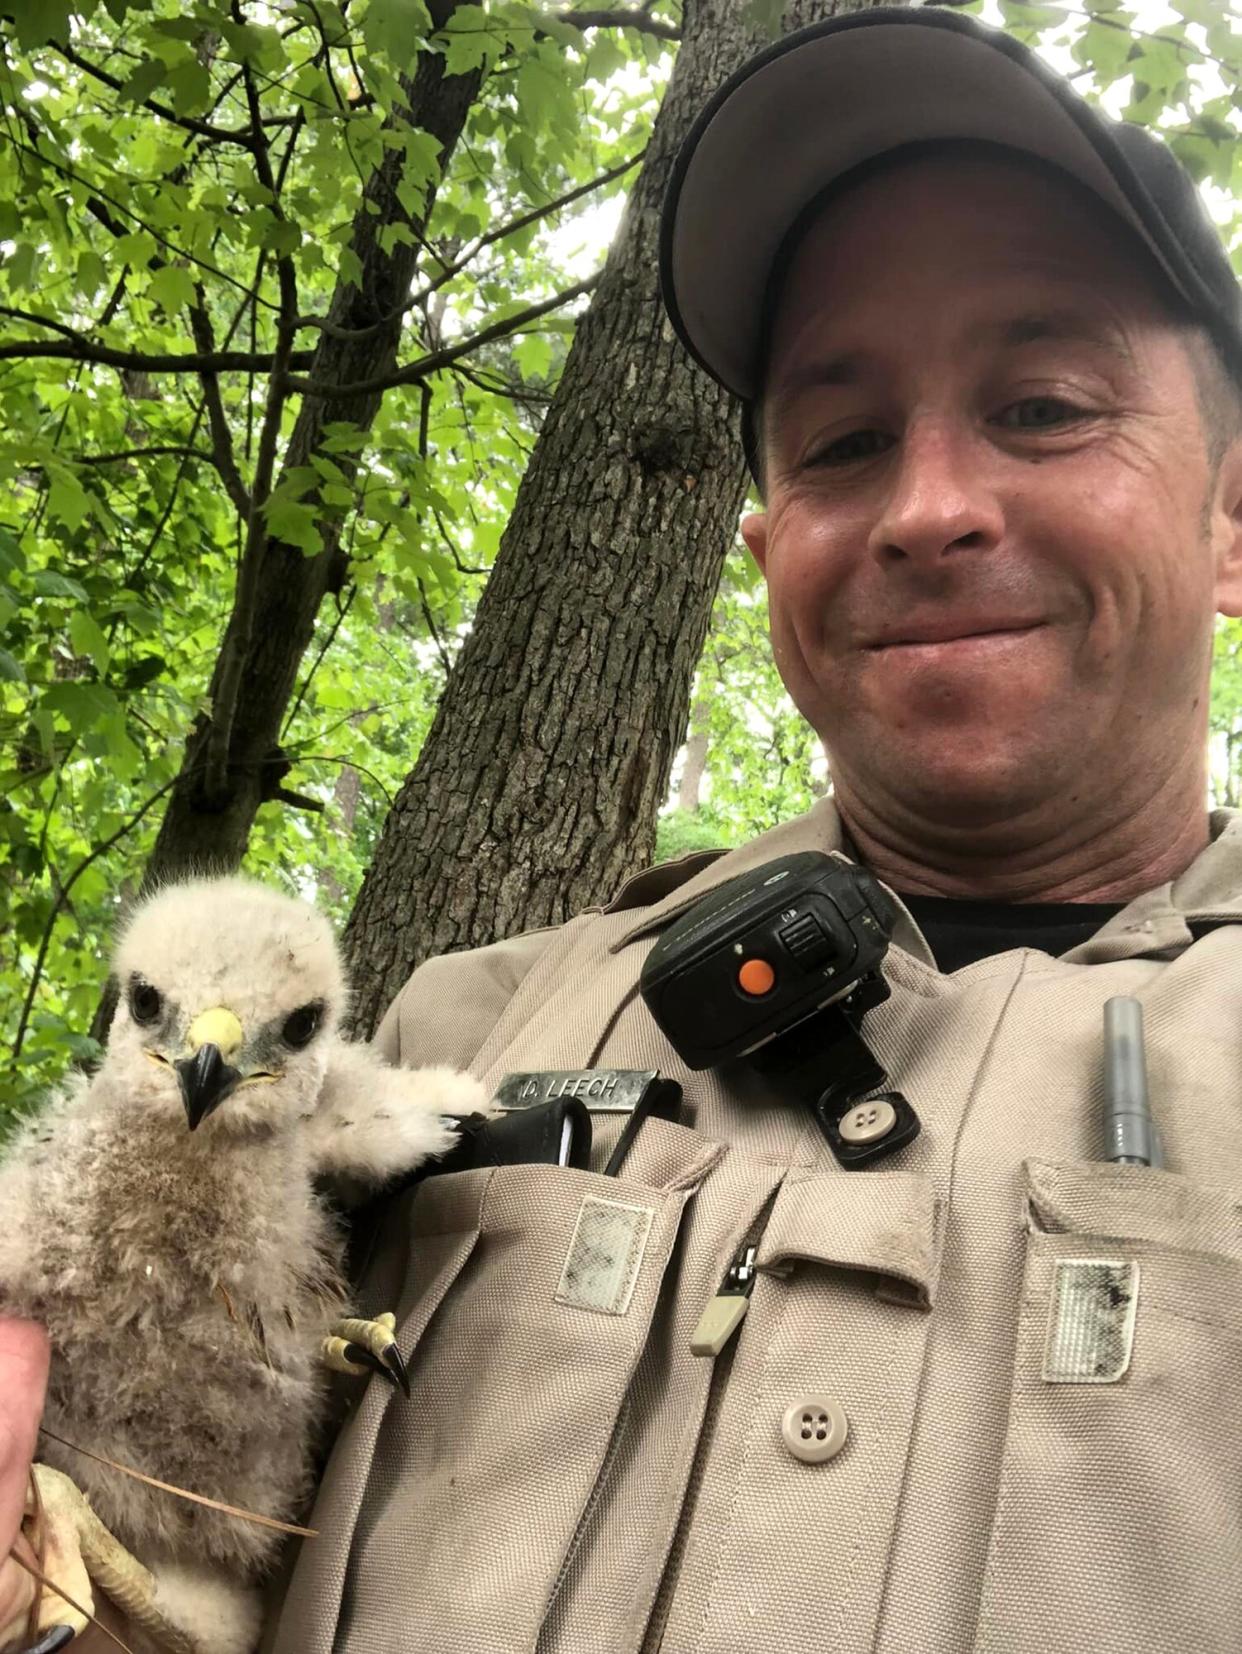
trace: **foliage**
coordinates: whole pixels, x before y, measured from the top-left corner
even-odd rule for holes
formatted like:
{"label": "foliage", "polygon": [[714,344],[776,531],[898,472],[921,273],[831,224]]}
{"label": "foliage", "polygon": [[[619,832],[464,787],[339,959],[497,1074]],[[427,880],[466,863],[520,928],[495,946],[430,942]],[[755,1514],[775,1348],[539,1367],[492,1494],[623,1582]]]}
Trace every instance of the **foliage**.
{"label": "foliage", "polygon": [[[285,273],[297,284],[296,372],[302,372],[336,284],[358,273],[351,228],[365,181],[395,143],[403,152],[396,194],[410,216],[437,190],[401,344],[402,361],[461,347],[465,353],[444,370],[388,388],[367,438],[342,423],[307,474],[284,475],[265,509],[270,530],[314,553],[327,519],[339,523],[349,565],[316,626],[282,742],[303,796],[326,807],[323,817],[265,804],[251,838],[247,870],[316,893],[344,917],[384,811],[428,729],[446,668],[472,612],[573,326],[573,304],[523,323],[522,316],[590,273],[573,249],[573,220],[617,195],[645,142],[675,35],[675,11],[641,29],[583,29],[525,4],[459,5],[438,34],[421,0],[115,0],[33,1],[0,22],[0,812],[0,1034],[22,1048],[4,1087],[20,1099],[84,1053],[109,935],[126,896],[135,891],[190,724],[201,711],[229,609],[256,473]],[[398,77],[433,52],[455,71],[491,67],[444,178],[435,139],[392,123],[407,96]],[[201,374],[180,360],[191,353],[226,370]],[[277,447],[287,440],[297,405],[283,406]],[[361,449],[361,466],[348,484],[340,463]],[[411,233],[395,212],[391,237]]]}

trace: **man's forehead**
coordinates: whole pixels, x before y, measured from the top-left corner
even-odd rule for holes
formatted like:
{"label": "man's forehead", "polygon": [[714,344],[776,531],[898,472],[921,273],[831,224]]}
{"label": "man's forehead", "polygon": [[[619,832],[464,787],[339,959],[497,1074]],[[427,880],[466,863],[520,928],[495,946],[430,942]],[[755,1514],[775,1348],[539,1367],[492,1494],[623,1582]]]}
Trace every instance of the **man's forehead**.
{"label": "man's forehead", "polygon": [[[958,337],[964,349],[981,353],[1015,351],[1044,342],[1077,342],[1101,351],[1129,369],[1135,367],[1135,359],[1124,329],[1106,309],[1051,305],[1010,311],[985,320],[971,319],[965,322]],[[868,347],[833,349],[830,335],[820,349],[800,350],[791,361],[787,351],[774,376],[784,396],[794,396],[812,387],[848,386],[860,383],[879,367],[878,352]],[[841,327],[833,328],[834,317],[831,310],[824,311],[825,333],[841,335]]]}
{"label": "man's forehead", "polygon": [[1046,338],[1091,341],[1129,361],[1124,318],[1136,307],[1150,317],[1168,314],[1162,284],[1149,257],[1137,253],[1129,231],[1094,202],[1089,209],[1078,189],[1004,161],[967,157],[913,160],[826,203],[806,220],[769,295],[768,344],[781,359],[814,355],[819,383],[846,382],[858,372],[858,353],[871,333],[886,339],[890,317],[950,320],[965,346],[1016,347]]}

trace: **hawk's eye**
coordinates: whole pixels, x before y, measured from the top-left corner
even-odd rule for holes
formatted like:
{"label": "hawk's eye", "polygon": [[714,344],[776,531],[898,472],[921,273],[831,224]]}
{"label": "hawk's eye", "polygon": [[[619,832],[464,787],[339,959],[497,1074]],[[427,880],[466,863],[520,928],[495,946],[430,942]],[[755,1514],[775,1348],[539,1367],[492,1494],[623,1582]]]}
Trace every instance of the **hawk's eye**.
{"label": "hawk's eye", "polygon": [[290,1014],[282,1027],[282,1037],[285,1043],[296,1050],[308,1045],[317,1032],[323,1018],[324,1006],[322,1002],[316,1001],[301,1007]]}
{"label": "hawk's eye", "polygon": [[129,1002],[131,1014],[135,1022],[141,1025],[147,1025],[156,1021],[160,1015],[163,1008],[163,997],[155,987],[140,979],[135,979],[130,983]]}

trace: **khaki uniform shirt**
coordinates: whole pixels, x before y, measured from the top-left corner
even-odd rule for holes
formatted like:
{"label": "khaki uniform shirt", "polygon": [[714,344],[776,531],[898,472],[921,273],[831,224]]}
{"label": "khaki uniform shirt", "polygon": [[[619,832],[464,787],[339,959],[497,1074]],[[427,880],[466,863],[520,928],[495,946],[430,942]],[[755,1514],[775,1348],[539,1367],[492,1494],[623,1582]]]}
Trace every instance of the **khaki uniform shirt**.
{"label": "khaki uniform shirt", "polygon": [[[662,925],[723,880],[781,853],[841,849],[839,820],[830,802],[723,859],[699,857],[642,876],[609,908],[541,933],[423,965],[395,1004],[378,1037],[393,1061],[458,1063],[494,1087],[508,1071],[655,1067],[684,1085],[688,1124],[646,1123],[618,1178],[599,1175],[621,1122],[597,1115],[593,1171],[510,1165],[429,1178],[392,1204],[363,1288],[371,1311],[393,1307],[414,1385],[410,1401],[373,1380],[337,1440],[279,1622],[277,1654],[654,1654],[1239,1654],[1242,1623],[1242,815],[1213,814],[1213,843],[1178,880],[1141,896],[1062,959],[1020,948],[942,976],[904,909],[885,967],[893,996],[864,1020],[870,1045],[922,1117],[921,1137],[871,1170],[841,1172],[805,1110],[775,1101],[743,1064],[695,1074],[680,1066],[637,994],[641,965]],[[1168,1170],[1100,1164],[1103,1002],[1118,993],[1143,1001],[1152,1100]],[[759,1277],[738,1335],[714,1361],[690,1353],[693,1327],[745,1238],[757,1238]],[[807,1449],[842,1415],[849,1431],[839,1453],[806,1463]],[[1194,942],[1187,920],[1227,921]]]}

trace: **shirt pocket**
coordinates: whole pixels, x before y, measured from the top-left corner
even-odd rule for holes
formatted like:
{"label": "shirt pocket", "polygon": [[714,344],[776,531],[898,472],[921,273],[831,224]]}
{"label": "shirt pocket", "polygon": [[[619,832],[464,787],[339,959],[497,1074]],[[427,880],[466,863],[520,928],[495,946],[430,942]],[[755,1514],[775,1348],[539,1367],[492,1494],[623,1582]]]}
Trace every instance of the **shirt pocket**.
{"label": "shirt pocket", "polygon": [[[685,1128],[653,1120],[644,1127],[621,1178],[547,1165],[511,1165],[429,1179],[418,1192],[409,1219],[410,1270],[434,1300],[415,1290],[397,1324],[412,1383],[412,1397],[389,1396],[375,1441],[341,1601],[337,1651],[398,1647],[409,1654],[449,1649],[503,1654],[534,1649],[547,1603],[609,1453],[634,1367],[645,1343],[686,1203],[725,1148]],[[468,1227],[452,1280],[428,1261],[455,1213]]]}
{"label": "shirt pocket", "polygon": [[1242,1189],[1198,1184],[1168,1171],[1111,1165],[1026,1163],[1026,1256],[1009,1419],[976,1643],[977,1654],[1135,1654],[1138,1650],[1194,1649],[1196,1654],[1237,1654],[1242,1613]]}
{"label": "shirt pocket", "polygon": [[804,1627],[806,1649],[872,1648],[936,1290],[939,1250],[937,1201],[932,1181],[919,1173],[794,1171],[783,1181],[757,1245],[755,1280],[748,1313],[717,1363],[727,1363],[675,1586],[665,1591],[669,1611],[659,1646],[663,1654],[733,1654],[752,1647],[765,1648],[762,1627]]}

